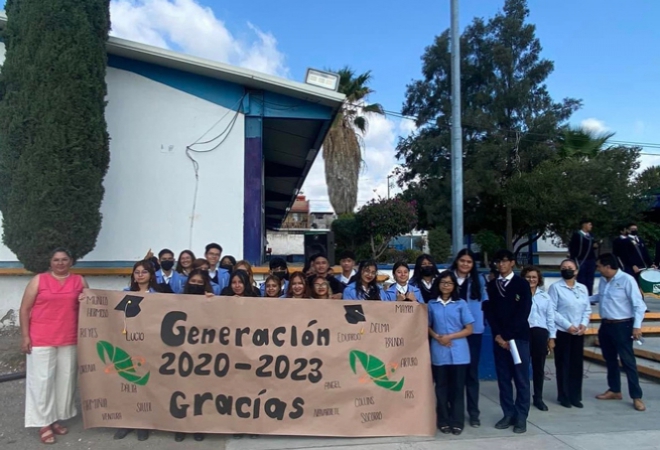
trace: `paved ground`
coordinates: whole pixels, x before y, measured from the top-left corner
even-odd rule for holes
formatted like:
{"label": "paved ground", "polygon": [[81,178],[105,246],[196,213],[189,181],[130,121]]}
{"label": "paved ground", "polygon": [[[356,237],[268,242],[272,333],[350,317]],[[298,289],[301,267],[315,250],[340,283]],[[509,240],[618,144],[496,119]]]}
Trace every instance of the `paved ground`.
{"label": "paved ground", "polygon": [[[211,436],[201,443],[188,439],[182,443],[174,443],[172,433],[154,433],[148,441],[138,443],[134,434],[121,441],[112,441],[113,430],[105,429],[83,430],[80,417],[72,421],[70,434],[60,439],[54,448],[83,449],[156,449],[160,450],[179,449],[271,450],[290,449],[341,450],[427,450],[435,449],[456,450],[490,448],[504,448],[508,450],[547,449],[560,450],[564,449],[599,450],[628,448],[638,450],[660,448],[660,384],[642,380],[648,409],[645,413],[635,412],[629,400],[600,402],[593,397],[606,389],[604,367],[587,363],[584,387],[584,409],[565,409],[553,402],[556,392],[554,379],[547,382],[545,391],[550,411],[543,413],[534,409],[530,414],[527,434],[518,436],[509,431],[494,430],[493,425],[500,417],[496,382],[482,382],[481,408],[483,426],[478,429],[467,428],[461,437],[439,435],[433,438],[328,439],[324,438],[274,437],[261,436],[257,439]],[[0,448],[10,450],[31,450],[40,447],[35,429],[23,429],[24,380],[0,383],[0,397],[3,401],[0,411]],[[548,366],[548,372],[552,379],[554,367]]]}

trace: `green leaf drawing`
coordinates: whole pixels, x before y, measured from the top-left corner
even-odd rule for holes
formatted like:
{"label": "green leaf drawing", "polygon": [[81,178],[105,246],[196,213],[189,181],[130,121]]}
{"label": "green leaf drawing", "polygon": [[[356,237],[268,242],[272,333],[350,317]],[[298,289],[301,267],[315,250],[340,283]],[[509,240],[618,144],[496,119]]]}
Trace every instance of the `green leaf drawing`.
{"label": "green leaf drawing", "polygon": [[112,364],[114,369],[119,376],[132,383],[142,386],[146,385],[149,379],[150,372],[148,372],[144,375],[141,376],[136,373],[135,364],[132,357],[127,352],[120,348],[113,345],[106,341],[97,341],[97,351],[101,360],[106,364]]}
{"label": "green leaf drawing", "polygon": [[381,360],[374,356],[358,350],[352,350],[349,355],[349,361],[351,369],[355,375],[357,373],[356,362],[359,361],[369,377],[376,385],[395,392],[399,392],[403,388],[405,377],[398,381],[389,380],[386,366]]}

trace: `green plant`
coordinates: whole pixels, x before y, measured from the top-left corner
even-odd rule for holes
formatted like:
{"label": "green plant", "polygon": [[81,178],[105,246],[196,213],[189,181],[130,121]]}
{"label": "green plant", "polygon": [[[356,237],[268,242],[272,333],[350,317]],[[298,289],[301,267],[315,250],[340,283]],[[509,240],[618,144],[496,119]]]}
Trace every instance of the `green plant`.
{"label": "green plant", "polygon": [[441,263],[445,262],[452,256],[451,237],[449,233],[443,228],[436,228],[428,231],[428,242],[431,255],[435,258],[436,262]]}

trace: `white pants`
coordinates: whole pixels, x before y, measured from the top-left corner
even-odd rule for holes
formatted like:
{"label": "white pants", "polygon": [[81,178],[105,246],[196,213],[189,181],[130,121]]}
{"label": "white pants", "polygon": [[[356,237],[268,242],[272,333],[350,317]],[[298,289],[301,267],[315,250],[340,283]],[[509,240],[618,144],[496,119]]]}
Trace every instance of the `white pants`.
{"label": "white pants", "polygon": [[25,427],[42,427],[50,425],[57,421],[69,419],[78,413],[74,404],[74,395],[76,387],[77,373],[77,360],[76,345],[57,347],[33,347],[31,354],[27,354],[26,369],[26,390]]}

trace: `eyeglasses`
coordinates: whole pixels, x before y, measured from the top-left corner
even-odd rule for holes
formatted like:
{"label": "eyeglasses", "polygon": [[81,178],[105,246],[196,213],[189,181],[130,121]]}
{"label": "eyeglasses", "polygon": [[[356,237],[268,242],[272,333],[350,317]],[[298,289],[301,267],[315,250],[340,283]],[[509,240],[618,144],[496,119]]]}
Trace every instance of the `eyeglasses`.
{"label": "eyeglasses", "polygon": [[132,273],[136,276],[142,276],[147,275],[150,273],[147,271],[136,271]]}
{"label": "eyeglasses", "polygon": [[376,276],[377,274],[377,272],[373,271],[363,271],[363,274],[371,276]]}
{"label": "eyeglasses", "polygon": [[329,285],[326,283],[315,283],[314,286],[315,288],[319,288],[326,287]]}
{"label": "eyeglasses", "polygon": [[439,284],[442,286],[452,286],[455,284],[452,282],[440,282]]}

